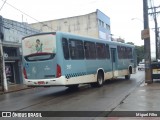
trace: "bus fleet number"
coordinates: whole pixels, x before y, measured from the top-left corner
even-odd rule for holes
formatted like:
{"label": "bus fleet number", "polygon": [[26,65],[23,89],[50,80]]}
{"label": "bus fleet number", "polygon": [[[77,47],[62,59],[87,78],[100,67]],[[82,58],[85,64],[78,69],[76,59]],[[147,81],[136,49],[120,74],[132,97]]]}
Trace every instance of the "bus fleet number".
{"label": "bus fleet number", "polygon": [[66,66],[68,70],[71,69],[71,65],[66,65]]}

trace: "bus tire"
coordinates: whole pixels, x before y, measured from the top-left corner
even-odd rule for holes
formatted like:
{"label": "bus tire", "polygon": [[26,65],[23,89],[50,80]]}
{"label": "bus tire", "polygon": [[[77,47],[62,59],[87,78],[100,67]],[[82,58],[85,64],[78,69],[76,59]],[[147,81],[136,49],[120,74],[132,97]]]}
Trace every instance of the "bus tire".
{"label": "bus tire", "polygon": [[104,80],[103,74],[100,72],[99,71],[97,78],[97,82],[95,83],[91,83],[91,87],[99,87],[103,86]]}

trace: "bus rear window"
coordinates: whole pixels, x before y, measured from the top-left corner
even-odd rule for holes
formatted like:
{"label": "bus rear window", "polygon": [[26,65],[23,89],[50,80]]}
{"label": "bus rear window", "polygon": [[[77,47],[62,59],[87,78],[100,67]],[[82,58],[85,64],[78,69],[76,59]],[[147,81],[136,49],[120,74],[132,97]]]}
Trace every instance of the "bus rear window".
{"label": "bus rear window", "polygon": [[30,56],[30,54],[32,59],[33,55],[34,54],[35,56],[33,57],[39,57],[37,58],[42,57],[42,55],[45,57],[50,56],[45,54],[37,55],[37,53],[56,53],[56,35],[50,34],[40,34],[42,35],[37,35],[25,38],[22,41],[22,50],[23,56]]}
{"label": "bus rear window", "polygon": [[55,54],[51,53],[43,53],[39,54],[32,54],[24,57],[25,60],[28,61],[40,61],[52,59],[54,58]]}

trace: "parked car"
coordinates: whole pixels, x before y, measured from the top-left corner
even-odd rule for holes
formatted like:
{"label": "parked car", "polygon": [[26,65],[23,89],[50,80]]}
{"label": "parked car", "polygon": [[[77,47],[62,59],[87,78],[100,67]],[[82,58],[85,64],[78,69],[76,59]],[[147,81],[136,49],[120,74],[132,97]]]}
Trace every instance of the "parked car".
{"label": "parked car", "polygon": [[145,63],[144,62],[140,62],[138,65],[138,70],[144,70],[145,68]]}

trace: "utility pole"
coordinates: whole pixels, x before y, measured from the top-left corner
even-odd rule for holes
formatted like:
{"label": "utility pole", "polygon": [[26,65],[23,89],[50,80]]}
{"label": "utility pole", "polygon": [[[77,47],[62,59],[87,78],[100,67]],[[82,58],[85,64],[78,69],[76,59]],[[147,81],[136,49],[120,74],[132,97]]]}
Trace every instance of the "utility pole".
{"label": "utility pole", "polygon": [[[2,66],[3,61],[2,63],[3,59],[1,54],[1,50],[0,52],[0,86],[2,89],[3,92],[4,90],[4,86],[3,82],[4,84],[3,77],[3,64]],[[0,43],[0,47],[1,49],[1,45]]]}
{"label": "utility pole", "polygon": [[150,37],[148,37],[149,35],[149,30],[148,15],[148,0],[143,0],[143,12],[144,26],[144,30],[142,31],[148,31],[147,34],[148,32],[148,36],[143,38],[144,40],[144,45],[145,59],[145,83],[152,83],[153,81],[152,82],[151,67],[151,59],[150,44]]}
{"label": "utility pole", "polygon": [[1,58],[0,62],[2,62],[0,64],[1,68],[0,66],[1,70],[1,74],[2,84],[2,90],[5,91],[3,92],[8,91],[8,87],[7,82],[5,70],[5,66],[4,59],[3,50],[2,46],[3,48],[2,44],[2,40],[1,39],[0,48],[0,58]]}
{"label": "utility pole", "polygon": [[1,80],[2,85],[1,83],[2,87],[3,92],[4,91],[8,91],[8,87],[7,82],[5,70],[5,65],[3,51],[3,45],[2,45],[4,37],[3,39],[4,35],[3,37],[3,20],[1,15],[0,17],[0,75],[1,77],[0,76]]}
{"label": "utility pole", "polygon": [[158,25],[157,20],[157,14],[160,13],[160,11],[157,12],[156,9],[159,8],[160,8],[160,6],[156,7],[148,8],[153,10],[153,12],[148,14],[154,15],[153,16],[155,24],[155,42],[156,46],[155,44],[156,48],[156,60],[160,57],[159,54],[160,50],[159,52],[159,46],[160,48],[158,39],[159,37]]}

